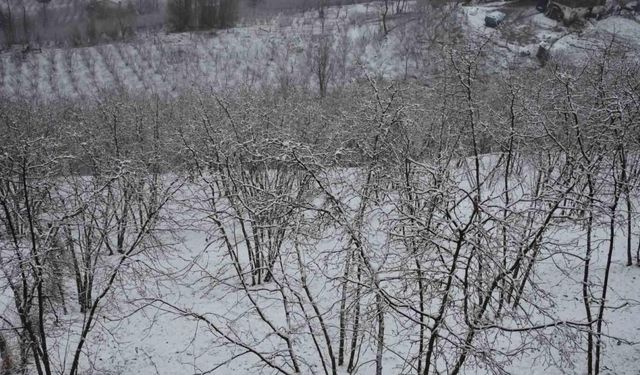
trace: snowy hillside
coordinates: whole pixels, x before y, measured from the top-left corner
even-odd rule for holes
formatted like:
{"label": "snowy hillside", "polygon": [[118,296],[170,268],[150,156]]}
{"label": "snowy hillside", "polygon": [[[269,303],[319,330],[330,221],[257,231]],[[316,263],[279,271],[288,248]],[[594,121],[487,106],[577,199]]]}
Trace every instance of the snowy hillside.
{"label": "snowy hillside", "polygon": [[[18,51],[0,54],[0,95],[9,98],[36,98],[48,100],[76,98],[96,98],[105,92],[120,90],[164,96],[175,96],[187,89],[222,91],[240,86],[249,88],[295,86],[315,86],[318,54],[324,44],[329,44],[331,58],[328,79],[330,86],[349,82],[366,74],[390,78],[416,77],[423,74],[425,61],[429,61],[429,45],[422,34],[431,29],[433,18],[420,18],[410,11],[417,5],[410,2],[407,14],[390,17],[391,32],[385,37],[380,25],[381,3],[328,8],[323,33],[322,22],[315,11],[294,15],[283,15],[256,25],[209,33],[161,34],[140,35],[131,43],[118,43],[82,48],[46,48],[39,52],[24,54]],[[532,6],[505,5],[499,3],[482,6],[453,7],[439,27],[446,33],[459,25],[471,43],[484,48],[492,56],[494,66],[503,68],[510,64],[537,67],[536,53],[541,42],[551,46],[551,54],[560,62],[584,61],[585,57],[593,57],[593,51],[613,41],[615,46],[623,46],[630,53],[636,54],[640,45],[640,22],[626,18],[612,17],[587,25],[584,30],[568,29],[538,13]],[[505,22],[498,30],[485,27],[484,18],[487,13],[501,8],[509,14]]]}
{"label": "snowy hillside", "polygon": [[[174,95],[191,88],[220,91],[241,86],[255,88],[285,84],[304,85],[312,84],[314,59],[318,52],[318,44],[323,42],[322,23],[315,11],[293,16],[281,16],[262,24],[219,31],[188,34],[153,34],[139,37],[135,42],[110,44],[93,47],[64,49],[45,49],[39,53],[31,53],[23,56],[21,52],[0,54],[0,95],[10,98],[38,98],[48,100],[59,98],[94,98],[104,91],[119,90],[163,95]],[[388,42],[382,36],[377,22],[379,5],[357,5],[343,8],[329,8],[324,24],[327,42],[332,50],[333,67],[332,80],[346,82],[368,70],[388,76],[398,76],[404,65],[398,43]]]}

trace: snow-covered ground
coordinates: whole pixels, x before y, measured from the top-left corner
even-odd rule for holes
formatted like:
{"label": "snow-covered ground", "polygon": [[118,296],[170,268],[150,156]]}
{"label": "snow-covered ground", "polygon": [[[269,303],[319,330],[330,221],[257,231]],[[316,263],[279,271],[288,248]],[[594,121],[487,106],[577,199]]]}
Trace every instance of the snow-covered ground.
{"label": "snow-covered ground", "polygon": [[[477,6],[470,6],[462,8],[468,20],[469,33],[476,36],[480,41],[488,40],[495,45],[493,49],[497,62],[505,64],[511,62],[514,56],[525,54],[534,58],[539,46],[543,44],[550,48],[551,56],[563,62],[574,62],[583,63],[589,59],[598,57],[598,52],[611,43],[624,51],[637,56],[640,50],[640,18],[635,18],[613,15],[601,20],[587,19],[583,26],[566,27],[561,23],[548,18],[539,12],[528,2],[519,7],[518,2],[512,3],[496,2]],[[497,10],[504,12],[507,16],[504,22],[499,28],[495,29],[485,27],[484,19],[487,14]]]}
{"label": "snow-covered ground", "polygon": [[[230,269],[230,261],[220,242],[216,240],[216,229],[199,208],[204,206],[199,187],[189,184],[180,195],[181,204],[175,204],[165,216],[172,219],[163,226],[175,230],[182,241],[175,247],[156,254],[153,259],[131,259],[115,293],[110,296],[88,341],[85,362],[90,361],[94,374],[136,374],[143,375],[202,374],[211,371],[221,374],[270,374],[276,372],[260,363],[257,357],[223,340],[219,333],[188,314],[203,315],[241,341],[252,342],[266,353],[275,348],[285,349],[257,316],[247,295],[239,286]],[[621,229],[616,235],[606,315],[603,374],[637,375],[640,355],[640,320],[637,315],[640,304],[640,267],[624,265],[626,234]],[[560,320],[581,321],[585,318],[581,295],[584,228],[560,224],[552,230],[554,238],[549,241],[556,250],[542,252],[531,281],[544,294],[526,303],[546,307],[547,316],[532,315],[533,320],[524,325],[546,322],[551,316]],[[510,358],[491,352],[494,356],[511,361],[505,366],[509,374],[584,374],[584,337],[579,334],[571,342],[552,328],[531,332],[535,339],[522,346],[517,331],[485,344],[494,351],[522,353]],[[339,257],[346,245],[344,237],[331,230],[324,236],[307,244],[304,249],[310,288],[325,317],[335,344],[337,329]],[[402,327],[390,318],[387,324],[386,345],[389,350],[384,355],[384,374],[410,373],[403,362],[413,350],[405,332],[416,332],[417,326]],[[252,289],[251,294],[271,323],[285,331],[289,329],[277,285],[269,283]],[[318,373],[322,372],[311,341],[303,326],[293,326],[297,355]],[[599,229],[594,236],[594,243],[599,244],[592,257],[592,281],[595,286],[602,282],[606,260],[607,232]],[[357,169],[335,171],[335,190],[356,209],[359,200],[348,198],[356,184]],[[367,224],[373,251],[388,244],[373,210]],[[292,278],[299,277],[294,250],[288,242],[282,250],[282,264]],[[357,374],[371,374],[374,369],[372,359],[376,348],[363,347]],[[53,341],[59,350],[57,361],[62,364],[67,348],[68,332],[60,332]],[[484,374],[486,369],[473,367],[466,370],[465,374]],[[60,318],[70,322],[80,316],[74,312]],[[364,314],[374,306],[363,303]],[[435,308],[435,302],[427,302],[430,311]],[[363,323],[363,330],[376,330]],[[566,350],[561,356],[554,347]],[[346,374],[346,368],[340,367],[339,374]]]}
{"label": "snow-covered ground", "polygon": [[[194,319],[180,318],[173,313],[148,308],[129,317],[102,322],[90,338],[92,358],[99,374],[135,373],[140,375],[201,373],[229,360],[241,350],[223,344],[215,332]],[[638,375],[640,325],[637,316],[640,297],[637,284],[640,279],[640,268],[624,266],[623,249],[624,238],[619,238],[612,271],[610,305],[621,308],[607,312],[606,334],[615,338],[606,341],[603,374]],[[242,293],[230,292],[223,287],[202,284],[203,273],[192,271],[185,274],[175,283],[165,280],[160,293],[166,299],[200,314],[242,315],[249,305]],[[577,262],[558,256],[543,262],[535,277],[556,293],[553,297],[557,304],[554,309],[559,315],[571,320],[583,316],[584,312],[581,300],[580,268]],[[558,358],[556,363],[539,360],[539,356],[546,351],[544,338],[540,336],[540,347],[527,349],[529,356],[515,358],[508,368],[511,374],[583,374],[585,353],[576,347],[574,355],[568,358]],[[219,262],[213,249],[203,256],[202,251],[207,245],[204,234],[189,237],[189,244],[180,258],[176,254],[166,262],[167,270],[176,272],[186,267],[189,262],[181,258],[197,257],[199,263],[210,266]],[[249,356],[220,367],[216,373],[225,374],[254,374],[261,366],[256,359]],[[390,352],[385,357],[385,374],[398,374],[403,361]],[[326,307],[337,297],[329,286],[315,285],[317,296]],[[390,333],[388,345],[396,352],[404,352],[409,348],[403,345],[403,337]],[[234,329],[245,334],[253,330],[250,318],[238,317]],[[596,260],[593,271],[602,274],[606,255],[600,250],[595,256]],[[555,263],[566,263],[575,269],[573,273],[563,274]],[[515,348],[507,342],[495,345],[494,350],[507,350]],[[374,369],[365,365],[358,373],[367,374]],[[132,310],[134,305],[125,304],[123,315]],[[274,307],[272,317],[285,317]],[[313,350],[308,342],[309,347],[302,347],[302,355]],[[272,373],[262,368],[258,373]],[[467,373],[484,373],[475,369]]]}

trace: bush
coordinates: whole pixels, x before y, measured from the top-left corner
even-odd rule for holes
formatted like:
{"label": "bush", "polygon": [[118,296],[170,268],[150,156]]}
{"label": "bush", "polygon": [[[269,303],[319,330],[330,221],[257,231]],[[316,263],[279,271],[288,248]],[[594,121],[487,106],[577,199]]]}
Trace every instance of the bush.
{"label": "bush", "polygon": [[169,31],[174,32],[180,32],[188,30],[190,14],[189,8],[190,0],[171,0],[167,2],[166,15],[166,21]]}
{"label": "bush", "polygon": [[170,32],[181,32],[189,30],[204,30],[216,28],[227,28],[235,26],[238,16],[238,2],[235,0],[169,0],[166,10],[166,19],[167,27]]}
{"label": "bush", "polygon": [[134,32],[136,23],[136,11],[131,1],[127,1],[126,6],[107,0],[94,0],[87,5],[88,20],[87,23],[87,36],[90,41],[95,42],[103,33],[113,40],[123,39],[132,36]]}

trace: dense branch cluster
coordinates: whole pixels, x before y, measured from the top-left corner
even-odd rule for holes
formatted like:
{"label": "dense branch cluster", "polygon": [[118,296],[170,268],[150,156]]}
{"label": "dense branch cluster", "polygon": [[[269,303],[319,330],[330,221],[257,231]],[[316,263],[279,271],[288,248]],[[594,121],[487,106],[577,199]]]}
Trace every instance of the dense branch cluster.
{"label": "dense branch cluster", "polygon": [[[2,361],[13,370],[77,374],[93,365],[86,354],[97,319],[118,296],[120,285],[134,280],[141,268],[154,267],[154,259],[183,251],[175,243],[181,231],[204,230],[210,244],[182,270],[184,278],[196,273],[204,294],[217,293],[237,302],[224,312],[202,311],[159,295],[140,297],[141,309],[157,309],[205,324],[213,342],[232,353],[222,363],[209,363],[204,371],[222,368],[244,356],[265,372],[289,374],[304,373],[403,373],[424,374],[474,372],[507,373],[510,365],[526,356],[542,358],[553,367],[569,366],[575,352],[587,357],[579,372],[600,373],[608,338],[603,328],[609,309],[609,282],[614,253],[624,252],[628,265],[639,262],[634,227],[638,161],[640,98],[638,66],[607,50],[583,68],[550,66],[534,71],[519,69],[496,75],[485,67],[483,54],[477,48],[441,49],[437,66],[424,81],[388,81],[368,76],[335,92],[323,90],[321,99],[306,90],[239,91],[216,95],[199,92],[168,99],[116,96],[91,106],[21,107],[5,102],[0,117],[0,240],[1,286],[12,303],[1,310],[0,352],[9,356],[5,337],[18,348],[14,361]],[[545,267],[583,275],[578,292],[583,314],[568,316],[555,308],[555,290],[538,272]],[[596,251],[606,254],[605,268],[591,268]],[[613,246],[621,235],[627,247]],[[192,219],[177,223],[176,214]],[[200,262],[205,254],[216,262]]]}

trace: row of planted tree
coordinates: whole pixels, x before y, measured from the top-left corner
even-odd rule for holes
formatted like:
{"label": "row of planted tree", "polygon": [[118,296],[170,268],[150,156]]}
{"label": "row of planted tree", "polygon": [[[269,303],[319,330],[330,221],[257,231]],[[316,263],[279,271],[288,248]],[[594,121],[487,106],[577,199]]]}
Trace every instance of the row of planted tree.
{"label": "row of planted tree", "polygon": [[[122,94],[84,108],[72,103],[49,106],[2,104],[0,142],[0,261],[4,294],[11,303],[1,310],[3,371],[77,374],[90,365],[91,331],[108,304],[117,303],[119,286],[134,281],[140,264],[176,251],[177,236],[189,226],[174,220],[177,210],[202,219],[214,244],[205,250],[219,257],[221,264],[204,267],[209,281],[223,292],[243,296],[244,303],[216,318],[157,296],[145,299],[145,309],[161,309],[206,324],[214,334],[211,339],[239,348],[258,365],[276,373],[347,372],[381,374],[400,362],[404,373],[457,373],[482,368],[500,373],[529,353],[526,346],[534,341],[544,345],[547,360],[583,355],[578,371],[596,375],[602,368],[611,269],[617,254],[623,253],[627,266],[639,261],[635,216],[640,103],[637,68],[631,62],[605,54],[580,69],[548,67],[543,70],[487,74],[477,50],[444,50],[438,69],[426,82],[388,82],[371,77],[318,98],[309,92],[232,92],[223,94],[190,93],[174,99],[135,98]],[[556,271],[577,274],[584,315],[568,319],[555,309],[555,294],[547,279],[554,260],[565,257],[565,266]],[[487,343],[508,341],[518,343],[498,351],[487,351]],[[593,254],[604,254],[604,262],[593,270]],[[245,319],[254,319],[250,334],[242,335]],[[279,308],[265,306],[264,297],[277,298]],[[67,340],[51,339],[60,331],[70,331]],[[59,346],[73,347],[59,360]],[[614,245],[621,235],[627,240],[625,248]]]}

